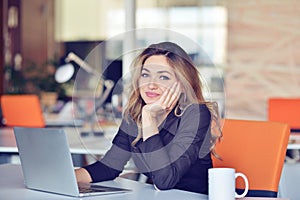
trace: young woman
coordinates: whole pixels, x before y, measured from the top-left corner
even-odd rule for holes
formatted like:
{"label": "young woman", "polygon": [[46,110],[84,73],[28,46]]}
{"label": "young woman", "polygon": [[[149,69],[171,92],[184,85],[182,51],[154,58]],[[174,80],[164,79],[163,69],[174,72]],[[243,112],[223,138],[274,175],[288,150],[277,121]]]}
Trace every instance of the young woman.
{"label": "young woman", "polygon": [[213,148],[216,141],[221,135],[218,128],[218,110],[214,103],[205,102],[202,92],[202,86],[197,69],[188,55],[180,46],[171,42],[164,42],[156,44],[152,44],[141,53],[137,57],[133,63],[129,100],[124,112],[123,120],[115,137],[111,148],[100,161],[76,170],[77,182],[96,182],[115,179],[122,171],[128,160],[132,158],[139,172],[145,174],[153,183],[156,189],[164,190],[173,188],[208,194],[208,169],[212,167],[211,154],[214,154]]}

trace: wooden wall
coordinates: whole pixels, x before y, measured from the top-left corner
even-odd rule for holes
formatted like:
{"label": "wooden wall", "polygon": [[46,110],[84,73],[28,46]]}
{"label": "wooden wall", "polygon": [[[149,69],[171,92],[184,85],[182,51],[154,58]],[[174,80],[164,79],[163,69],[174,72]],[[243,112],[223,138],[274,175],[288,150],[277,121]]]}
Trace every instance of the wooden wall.
{"label": "wooden wall", "polygon": [[0,15],[1,23],[0,21],[1,26],[0,31],[1,31],[0,36],[0,51],[1,55],[0,62],[0,72],[1,76],[0,81],[0,94],[4,93],[4,92],[10,85],[10,81],[12,73],[10,72],[13,70],[8,67],[15,68],[15,61],[16,55],[19,55],[21,50],[20,51],[21,44],[20,40],[21,30],[20,22],[21,4],[20,0],[2,0],[0,3],[1,6],[0,11],[1,9]]}
{"label": "wooden wall", "polygon": [[54,39],[54,0],[27,0],[22,2],[22,34],[21,38],[22,44],[22,52],[24,63],[34,61],[37,65],[41,65],[45,63],[48,59],[53,59],[56,53],[57,49],[56,50],[57,45]]}
{"label": "wooden wall", "polygon": [[3,38],[3,13],[2,14],[3,8],[3,1],[0,1],[0,8],[2,17],[1,15],[0,20],[1,18],[0,23],[0,42],[1,42],[0,49],[0,95],[3,94],[4,88],[4,75],[3,77],[4,71],[4,67],[3,69],[4,63],[4,50],[3,39],[2,40],[1,38]]}
{"label": "wooden wall", "polygon": [[228,0],[227,3],[229,17],[228,34],[228,64],[225,70],[226,106],[226,117],[231,118],[262,119],[267,119],[267,100],[271,97],[300,97],[300,1],[294,0],[252,0],[242,1]]}

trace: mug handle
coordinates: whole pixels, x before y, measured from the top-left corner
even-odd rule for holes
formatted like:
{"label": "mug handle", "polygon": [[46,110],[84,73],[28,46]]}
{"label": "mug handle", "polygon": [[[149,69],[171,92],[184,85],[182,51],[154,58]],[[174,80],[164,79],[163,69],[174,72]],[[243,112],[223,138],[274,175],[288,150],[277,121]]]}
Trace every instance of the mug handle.
{"label": "mug handle", "polygon": [[239,194],[235,193],[235,198],[241,198],[245,197],[248,192],[249,188],[249,185],[247,177],[242,173],[235,173],[235,178],[240,177],[242,177],[245,183],[245,188],[243,193],[241,194]]}

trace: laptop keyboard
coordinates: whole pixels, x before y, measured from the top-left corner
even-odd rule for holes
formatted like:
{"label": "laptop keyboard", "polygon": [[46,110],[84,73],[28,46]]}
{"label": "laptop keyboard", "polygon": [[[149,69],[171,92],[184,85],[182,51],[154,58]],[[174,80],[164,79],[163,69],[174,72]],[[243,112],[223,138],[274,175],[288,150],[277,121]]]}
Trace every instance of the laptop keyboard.
{"label": "laptop keyboard", "polygon": [[80,186],[79,188],[79,192],[82,193],[98,192],[104,191],[106,190],[102,187],[104,186],[100,186],[92,185],[94,186],[90,185],[85,185],[87,186]]}
{"label": "laptop keyboard", "polygon": [[90,193],[94,191],[94,190],[86,188],[79,188],[79,192],[82,193]]}
{"label": "laptop keyboard", "polygon": [[79,192],[82,193],[100,192],[114,192],[118,191],[123,190],[123,189],[111,187],[107,187],[98,185],[90,185],[86,184],[88,185],[79,186]]}

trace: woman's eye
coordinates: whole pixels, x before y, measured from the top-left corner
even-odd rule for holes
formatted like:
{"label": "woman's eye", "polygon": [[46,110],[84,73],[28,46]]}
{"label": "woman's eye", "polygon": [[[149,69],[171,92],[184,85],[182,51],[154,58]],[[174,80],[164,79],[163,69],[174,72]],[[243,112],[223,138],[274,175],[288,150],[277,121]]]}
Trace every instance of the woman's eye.
{"label": "woman's eye", "polygon": [[167,76],[160,76],[160,79],[163,80],[169,80],[171,79]]}
{"label": "woman's eye", "polygon": [[143,73],[142,72],[141,77],[147,77],[150,76],[146,73]]}

